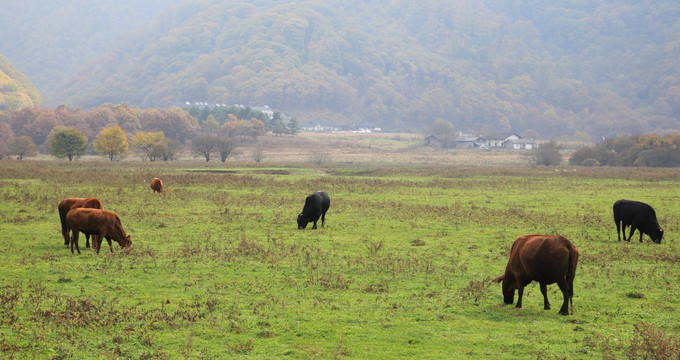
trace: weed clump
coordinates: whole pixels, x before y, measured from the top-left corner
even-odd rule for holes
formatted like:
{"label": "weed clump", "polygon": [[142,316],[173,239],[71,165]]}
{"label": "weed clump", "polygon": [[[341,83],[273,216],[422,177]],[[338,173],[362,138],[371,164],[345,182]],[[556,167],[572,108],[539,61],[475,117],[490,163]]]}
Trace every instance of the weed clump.
{"label": "weed clump", "polygon": [[642,322],[634,325],[635,329],[631,343],[626,355],[630,359],[648,359],[653,360],[660,359],[680,359],[680,338],[672,335],[666,335],[664,331],[653,326],[653,325]]}

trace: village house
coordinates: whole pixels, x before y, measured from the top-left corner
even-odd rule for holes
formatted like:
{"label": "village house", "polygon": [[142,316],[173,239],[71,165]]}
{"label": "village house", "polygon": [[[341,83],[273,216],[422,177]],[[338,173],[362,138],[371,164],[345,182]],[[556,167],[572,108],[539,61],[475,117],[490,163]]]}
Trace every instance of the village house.
{"label": "village house", "polygon": [[[482,149],[486,150],[491,149],[528,150],[534,149],[538,146],[533,139],[524,139],[520,136],[514,133],[492,133],[476,136],[478,135],[465,134],[459,131],[455,140],[451,147],[462,149]],[[425,138],[425,146],[443,147],[444,143],[440,138],[434,135],[430,135]]]}
{"label": "village house", "polygon": [[300,127],[302,131],[313,132],[336,132],[341,130],[341,128],[333,125],[330,125],[310,122]]}

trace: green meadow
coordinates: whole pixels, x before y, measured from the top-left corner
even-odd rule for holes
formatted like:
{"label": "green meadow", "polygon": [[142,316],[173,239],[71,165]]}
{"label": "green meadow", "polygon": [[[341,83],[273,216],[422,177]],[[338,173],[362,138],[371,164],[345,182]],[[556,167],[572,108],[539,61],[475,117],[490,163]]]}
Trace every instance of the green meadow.
{"label": "green meadow", "polygon": [[[679,239],[680,169],[536,168],[525,166],[474,166],[328,163],[317,166],[301,163],[280,163],[273,167],[258,167],[255,163],[210,164],[188,161],[170,163],[86,161],[75,162],[3,160],[0,169],[0,357],[20,359],[179,359],[261,358],[266,359],[352,358],[363,359],[423,358],[432,359],[600,359],[653,358],[653,354],[676,358],[680,352],[680,244]],[[571,316],[558,315],[562,295],[555,284],[548,286],[553,309],[545,312],[539,286],[533,283],[526,288],[522,310],[503,304],[501,286],[490,281],[503,273],[512,241],[518,236],[533,233],[558,234],[569,238],[580,250]],[[104,245],[98,256],[80,240],[81,255],[72,255],[61,237],[57,205],[64,197],[98,197],[107,209],[117,213],[134,244],[129,250]],[[666,235],[659,246],[645,236],[644,241],[618,242],[612,214],[613,202],[622,198],[640,200],[653,205]],[[298,230],[295,220],[307,194],[322,189],[330,193],[331,203],[324,228]],[[148,182],[155,176],[162,178],[168,190],[163,194],[152,193]]]}

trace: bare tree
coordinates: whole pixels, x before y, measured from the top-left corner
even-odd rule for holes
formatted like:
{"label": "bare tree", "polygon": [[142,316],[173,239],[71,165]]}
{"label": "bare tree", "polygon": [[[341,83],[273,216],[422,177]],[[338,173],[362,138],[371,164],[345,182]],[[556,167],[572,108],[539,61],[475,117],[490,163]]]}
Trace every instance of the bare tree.
{"label": "bare tree", "polygon": [[320,166],[325,164],[328,162],[329,158],[327,154],[323,153],[317,153],[312,156],[311,161],[314,165]]}
{"label": "bare tree", "polygon": [[236,147],[236,144],[234,140],[230,138],[222,136],[222,137],[217,138],[216,143],[217,150],[220,156],[221,161],[224,163],[227,159],[233,152]]}
{"label": "bare tree", "polygon": [[201,156],[205,157],[207,163],[210,161],[211,154],[216,150],[218,144],[218,140],[217,136],[205,134],[203,134],[196,137],[192,140],[192,150],[196,156]]}
{"label": "bare tree", "polygon": [[252,155],[255,162],[259,163],[263,160],[264,156],[264,152],[262,148],[262,147],[259,146],[255,148]]}

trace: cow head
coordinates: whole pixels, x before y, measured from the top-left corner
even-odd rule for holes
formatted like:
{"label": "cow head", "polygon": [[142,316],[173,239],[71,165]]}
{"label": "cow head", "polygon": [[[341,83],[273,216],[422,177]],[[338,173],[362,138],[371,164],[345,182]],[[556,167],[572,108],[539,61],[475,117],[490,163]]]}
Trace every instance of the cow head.
{"label": "cow head", "polygon": [[657,234],[650,235],[652,241],[658,244],[660,244],[663,237],[664,231],[659,227],[656,233]]}
{"label": "cow head", "polygon": [[305,229],[309,221],[308,217],[303,214],[305,213],[300,213],[297,218],[298,228],[299,229]]}
{"label": "cow head", "polygon": [[504,300],[504,304],[512,304],[514,301],[514,297],[516,288],[513,286],[514,282],[505,279],[505,274],[494,279],[493,282],[499,283],[502,282],[502,288]]}
{"label": "cow head", "polygon": [[119,244],[122,248],[129,247],[133,244],[132,243],[130,235],[128,235],[123,239],[125,240],[119,243]]}

